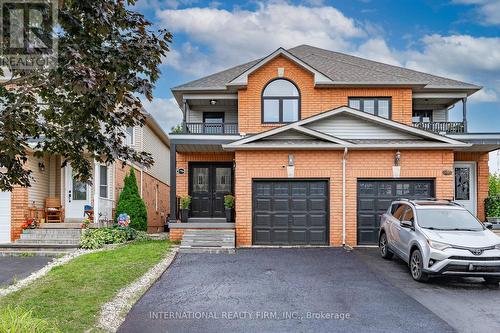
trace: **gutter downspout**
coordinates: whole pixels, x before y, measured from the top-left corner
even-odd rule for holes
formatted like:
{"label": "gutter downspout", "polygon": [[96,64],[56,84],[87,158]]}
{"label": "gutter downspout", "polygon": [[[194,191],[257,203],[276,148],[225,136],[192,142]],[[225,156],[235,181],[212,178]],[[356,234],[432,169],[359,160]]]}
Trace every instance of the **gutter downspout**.
{"label": "gutter downspout", "polygon": [[344,147],[344,152],[342,162],[342,246],[345,247],[346,243],[346,163],[348,151],[348,147]]}
{"label": "gutter downspout", "polygon": [[143,198],[143,167],[141,164],[140,175],[140,181],[141,185],[140,186],[140,197]]}

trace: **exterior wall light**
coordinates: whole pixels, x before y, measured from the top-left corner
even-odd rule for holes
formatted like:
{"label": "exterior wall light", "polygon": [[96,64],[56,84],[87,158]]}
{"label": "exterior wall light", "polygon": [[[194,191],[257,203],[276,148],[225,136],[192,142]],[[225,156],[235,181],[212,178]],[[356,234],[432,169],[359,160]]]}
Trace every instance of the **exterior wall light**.
{"label": "exterior wall light", "polygon": [[216,105],[217,103],[218,102],[214,99],[211,99],[210,102],[211,105]]}
{"label": "exterior wall light", "polygon": [[39,170],[40,172],[44,172],[45,170],[45,164],[43,162],[39,162],[38,164]]}
{"label": "exterior wall light", "polygon": [[401,161],[401,154],[399,150],[398,150],[395,155],[394,160],[394,165],[392,168],[393,174],[393,178],[400,178],[400,173],[401,169],[400,165]]}

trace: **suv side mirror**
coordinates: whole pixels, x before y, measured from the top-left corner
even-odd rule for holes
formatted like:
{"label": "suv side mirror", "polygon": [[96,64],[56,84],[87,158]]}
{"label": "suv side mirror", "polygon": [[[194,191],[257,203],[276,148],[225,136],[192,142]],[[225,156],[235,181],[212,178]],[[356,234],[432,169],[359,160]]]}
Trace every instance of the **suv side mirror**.
{"label": "suv side mirror", "polygon": [[489,222],[483,222],[483,225],[488,229],[493,229],[493,224]]}
{"label": "suv side mirror", "polygon": [[413,228],[413,223],[410,221],[403,220],[400,222],[400,226],[406,228]]}

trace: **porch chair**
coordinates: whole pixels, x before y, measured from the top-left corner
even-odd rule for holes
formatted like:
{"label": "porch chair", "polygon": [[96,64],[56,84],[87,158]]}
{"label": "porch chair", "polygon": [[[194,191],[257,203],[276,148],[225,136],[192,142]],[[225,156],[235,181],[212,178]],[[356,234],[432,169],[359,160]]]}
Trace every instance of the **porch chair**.
{"label": "porch chair", "polygon": [[62,223],[63,221],[63,217],[64,213],[62,207],[60,198],[56,197],[47,197],[46,200],[45,204],[45,208],[46,222],[49,223]]}

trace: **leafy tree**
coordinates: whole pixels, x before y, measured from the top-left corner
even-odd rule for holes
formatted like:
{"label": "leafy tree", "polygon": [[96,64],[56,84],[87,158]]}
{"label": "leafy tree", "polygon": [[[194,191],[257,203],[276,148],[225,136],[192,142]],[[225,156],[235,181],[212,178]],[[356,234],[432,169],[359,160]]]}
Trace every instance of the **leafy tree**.
{"label": "leafy tree", "polygon": [[139,193],[135,173],[133,167],[128,175],[124,178],[124,188],[120,194],[116,209],[116,217],[120,214],[125,213],[130,216],[130,222],[129,226],[137,230],[147,231],[147,209],[145,204]]}
{"label": "leafy tree", "polygon": [[157,29],[139,13],[133,11],[134,0],[60,0],[59,5],[57,36],[58,40],[58,55],[57,66],[51,68],[23,70],[11,69],[11,79],[0,84],[0,190],[11,190],[14,185],[30,186],[31,171],[24,168],[27,158],[26,148],[30,145],[38,156],[44,153],[59,154],[63,157],[63,166],[70,162],[78,178],[90,182],[92,171],[92,165],[85,155],[104,163],[109,163],[116,159],[135,161],[147,167],[154,163],[150,154],[137,152],[125,144],[124,127],[143,125],[145,121],[140,97],[144,96],[151,101],[153,85],[160,76],[159,66],[168,51],[172,36],[166,29]]}

